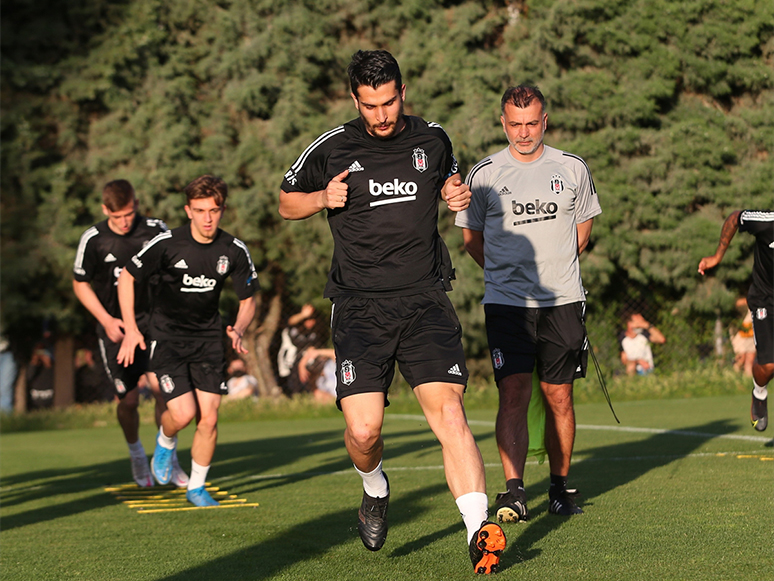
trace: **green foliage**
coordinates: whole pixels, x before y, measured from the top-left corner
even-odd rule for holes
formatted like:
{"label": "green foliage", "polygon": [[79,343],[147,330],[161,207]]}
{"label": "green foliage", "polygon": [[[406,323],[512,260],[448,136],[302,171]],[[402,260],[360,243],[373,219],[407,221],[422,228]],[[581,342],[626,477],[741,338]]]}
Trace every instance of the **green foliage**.
{"label": "green foliage", "polygon": [[[104,182],[123,176],[136,186],[143,210],[175,226],[183,222],[181,187],[200,173],[222,175],[232,190],[224,227],[247,242],[261,270],[264,294],[278,292],[295,305],[310,301],[325,309],[321,296],[332,245],[323,215],[296,224],[282,221],[277,212],[277,193],[284,171],[318,134],[354,116],[344,69],[357,48],[388,48],[399,59],[408,88],[407,111],[443,124],[453,141],[463,173],[484,156],[505,146],[499,122],[499,97],[507,84],[538,83],[550,101],[548,143],[583,156],[591,166],[604,212],[596,221],[583,267],[585,285],[613,312],[623,309],[632,289],[667,313],[676,307],[686,320],[698,317],[706,327],[718,308],[726,313],[749,279],[752,241],[739,235],[716,273],[700,281],[695,271],[700,257],[713,253],[723,219],[732,208],[770,207],[774,168],[770,160],[774,130],[774,12],[765,0],[717,1],[536,0],[525,2],[454,0],[326,0],[321,2],[250,0],[219,2],[168,0],[37,2],[10,0],[4,4],[2,27],[2,295],[4,323],[18,341],[29,335],[33,322],[51,316],[74,332],[87,323],[70,290],[70,265],[80,231],[100,218],[99,191]],[[453,300],[461,314],[467,351],[475,358],[486,352],[481,309],[482,275],[465,253],[451,216],[442,210],[440,223],[458,269]]]}

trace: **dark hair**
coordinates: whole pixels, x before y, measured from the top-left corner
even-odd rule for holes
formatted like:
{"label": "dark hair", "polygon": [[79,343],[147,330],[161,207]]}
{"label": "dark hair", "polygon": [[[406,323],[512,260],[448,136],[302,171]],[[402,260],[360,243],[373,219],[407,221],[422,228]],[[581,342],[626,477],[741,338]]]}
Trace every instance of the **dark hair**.
{"label": "dark hair", "polygon": [[212,197],[218,206],[224,206],[228,195],[228,188],[225,182],[219,177],[208,175],[204,175],[194,180],[187,185],[184,190],[188,202],[194,199],[204,199]]}
{"label": "dark hair", "polygon": [[129,181],[122,179],[109,182],[105,185],[102,192],[102,197],[103,203],[109,211],[116,212],[124,208],[135,201],[135,192],[133,187]]}
{"label": "dark hair", "polygon": [[515,87],[509,87],[505,92],[501,100],[501,113],[504,113],[505,107],[509,102],[518,108],[526,108],[530,106],[533,100],[537,99],[541,105],[542,112],[545,112],[546,106],[546,101],[543,95],[537,86],[521,85]]}
{"label": "dark hair", "polygon": [[353,56],[347,69],[352,93],[357,97],[358,86],[365,85],[375,89],[392,81],[396,82],[396,87],[399,91],[403,83],[398,63],[390,53],[384,50],[374,50],[368,51],[358,50]]}

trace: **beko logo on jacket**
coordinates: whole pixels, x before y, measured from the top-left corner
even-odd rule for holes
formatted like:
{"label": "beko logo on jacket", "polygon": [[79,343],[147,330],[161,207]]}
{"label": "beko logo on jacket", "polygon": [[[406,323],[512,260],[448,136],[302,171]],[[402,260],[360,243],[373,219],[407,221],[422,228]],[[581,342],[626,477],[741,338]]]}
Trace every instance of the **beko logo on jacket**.
{"label": "beko logo on jacket", "polygon": [[373,179],[369,179],[369,193],[373,196],[378,196],[382,195],[391,196],[401,196],[395,198],[379,200],[370,203],[371,207],[382,205],[415,200],[418,187],[415,182],[402,182],[396,178],[392,182],[380,183],[374,181]]}
{"label": "beko logo on jacket", "polygon": [[207,278],[203,275],[192,277],[188,274],[184,274],[183,279],[183,283],[185,286],[180,290],[183,292],[208,292],[214,290],[217,282],[216,280]]}

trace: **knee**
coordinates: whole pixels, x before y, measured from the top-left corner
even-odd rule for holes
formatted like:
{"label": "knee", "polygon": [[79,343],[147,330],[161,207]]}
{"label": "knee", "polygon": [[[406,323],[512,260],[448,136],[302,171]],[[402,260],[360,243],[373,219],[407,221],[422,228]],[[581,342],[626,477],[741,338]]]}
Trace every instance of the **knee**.
{"label": "knee", "polygon": [[207,433],[211,433],[216,431],[217,429],[218,418],[217,414],[208,414],[202,415],[197,424],[197,429]]}
{"label": "knee", "polygon": [[760,364],[756,361],[753,366],[753,374],[755,379],[758,384],[764,385],[770,381],[774,376],[774,363]]}
{"label": "knee", "polygon": [[548,406],[553,412],[555,414],[572,413],[573,407],[573,401],[572,390],[555,390],[545,393],[546,402]]}
{"label": "knee", "polygon": [[430,424],[437,427],[436,431],[440,430],[446,433],[457,434],[469,430],[469,428],[465,414],[464,407],[461,401],[454,399],[444,401],[435,414],[435,420]]}
{"label": "knee", "polygon": [[499,408],[504,411],[511,412],[516,412],[519,410],[526,410],[529,405],[531,397],[531,390],[513,390],[505,391],[501,390],[499,397]]}
{"label": "knee", "polygon": [[353,445],[359,450],[366,453],[378,447],[381,440],[381,431],[375,426],[361,425],[355,426],[348,426],[346,430],[346,436],[349,441]]}
{"label": "knee", "polygon": [[139,399],[134,389],[133,391],[128,393],[125,397],[118,402],[117,409],[119,413],[133,413],[137,411],[139,404]]}
{"label": "knee", "polygon": [[190,423],[194,416],[189,413],[185,411],[177,410],[173,411],[168,409],[166,413],[168,413],[171,420],[176,430],[179,431],[185,428]]}
{"label": "knee", "polygon": [[499,406],[501,410],[512,412],[521,409],[526,410],[529,405],[532,393],[531,375],[529,381],[502,381],[499,386]]}

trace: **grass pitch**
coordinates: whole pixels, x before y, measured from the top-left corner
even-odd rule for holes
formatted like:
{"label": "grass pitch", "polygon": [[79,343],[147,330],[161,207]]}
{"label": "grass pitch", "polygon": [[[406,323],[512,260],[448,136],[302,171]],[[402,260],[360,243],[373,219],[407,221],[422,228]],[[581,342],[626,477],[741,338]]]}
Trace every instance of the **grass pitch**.
{"label": "grass pitch", "polygon": [[[372,554],[363,548],[356,532],[356,513],[362,490],[342,444],[343,421],[341,416],[221,423],[218,451],[208,480],[248,506],[143,514],[106,489],[130,482],[128,452],[117,427],[3,434],[0,443],[0,578],[4,580],[281,580],[409,580],[474,578],[466,549],[463,526],[444,480],[440,448],[418,412],[389,410],[385,423],[385,467],[392,485],[389,538],[383,550]],[[772,578],[774,453],[768,439],[748,426],[749,395],[616,403],[622,424],[617,426],[605,404],[577,405],[578,430],[570,482],[581,490],[584,515],[564,519],[547,513],[548,465],[529,463],[525,477],[532,519],[526,524],[504,526],[509,543],[502,560],[500,579],[687,580]],[[490,503],[504,486],[494,439],[494,410],[474,410],[468,416],[487,465]],[[181,465],[189,466],[190,427],[180,435]],[[141,436],[151,454],[154,429],[144,424]]]}

